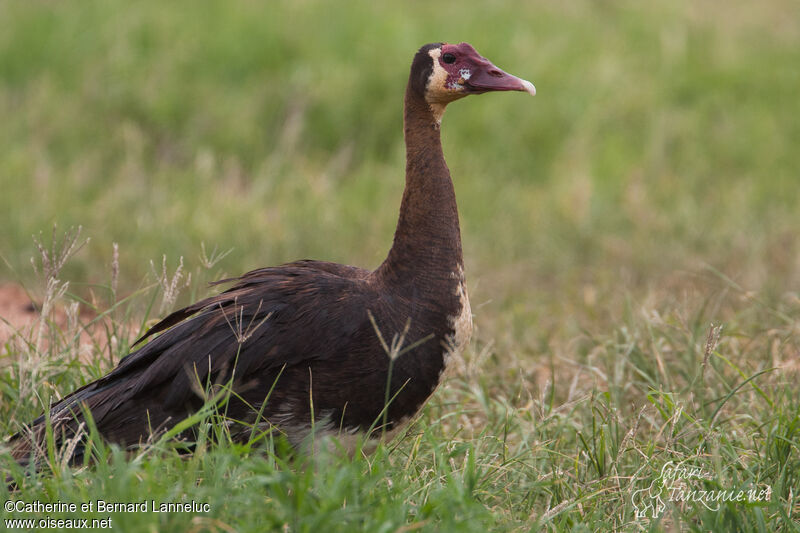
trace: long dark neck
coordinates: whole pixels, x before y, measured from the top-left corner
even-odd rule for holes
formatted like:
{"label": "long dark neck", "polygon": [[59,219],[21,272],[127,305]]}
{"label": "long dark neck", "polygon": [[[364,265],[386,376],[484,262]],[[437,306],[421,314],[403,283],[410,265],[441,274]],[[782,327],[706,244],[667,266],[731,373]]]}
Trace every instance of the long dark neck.
{"label": "long dark neck", "polygon": [[449,275],[459,270],[463,261],[456,199],[452,181],[442,151],[439,124],[426,100],[410,86],[406,89],[404,112],[404,132],[406,147],[406,182],[393,244],[386,259],[377,272],[386,279],[398,282],[417,281]]}

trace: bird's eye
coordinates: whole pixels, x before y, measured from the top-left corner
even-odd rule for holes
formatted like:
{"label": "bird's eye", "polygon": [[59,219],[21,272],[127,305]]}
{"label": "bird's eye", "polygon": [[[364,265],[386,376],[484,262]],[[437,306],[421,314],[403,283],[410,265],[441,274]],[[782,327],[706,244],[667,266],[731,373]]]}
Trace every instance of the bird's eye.
{"label": "bird's eye", "polygon": [[442,56],[444,63],[451,64],[455,62],[456,58],[454,54],[450,53],[446,53]]}

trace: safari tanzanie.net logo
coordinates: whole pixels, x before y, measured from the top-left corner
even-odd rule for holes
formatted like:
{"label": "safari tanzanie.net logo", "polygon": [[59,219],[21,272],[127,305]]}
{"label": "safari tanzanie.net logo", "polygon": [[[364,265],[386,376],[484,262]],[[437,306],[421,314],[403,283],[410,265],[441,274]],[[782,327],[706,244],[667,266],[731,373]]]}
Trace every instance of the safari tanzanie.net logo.
{"label": "safari tanzanie.net logo", "polygon": [[639,478],[634,486],[643,487],[631,492],[631,500],[637,521],[661,518],[669,503],[684,508],[688,505],[701,505],[711,511],[718,511],[722,504],[729,502],[747,504],[770,501],[773,489],[769,485],[744,488],[719,488],[719,484],[705,467],[684,460],[677,463],[670,461],[664,464],[656,477],[648,479]]}

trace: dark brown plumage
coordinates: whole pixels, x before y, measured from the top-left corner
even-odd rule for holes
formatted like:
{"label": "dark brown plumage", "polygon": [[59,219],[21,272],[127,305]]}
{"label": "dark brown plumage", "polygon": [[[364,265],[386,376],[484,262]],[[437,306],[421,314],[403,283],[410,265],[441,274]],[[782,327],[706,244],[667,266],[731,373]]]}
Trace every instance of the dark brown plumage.
{"label": "dark brown plumage", "polygon": [[[319,261],[302,261],[256,270],[232,280],[232,288],[169,315],[138,341],[153,339],[124,358],[111,373],[70,394],[51,408],[50,417],[59,442],[73,435],[81,418],[81,405],[89,410],[100,433],[107,440],[127,447],[147,440],[151,434],[169,428],[204,404],[200,392],[212,384],[232,383],[234,392],[227,407],[228,418],[251,423],[259,410],[263,426],[276,426],[297,446],[309,435],[312,425],[331,435],[347,436],[369,430],[392,431],[416,413],[438,385],[449,354],[462,348],[471,334],[471,316],[465,286],[458,214],[452,181],[442,153],[439,126],[444,106],[459,97],[495,90],[533,91],[532,85],[500,71],[468,45],[431,44],[421,48],[414,58],[405,97],[404,131],[407,150],[406,184],[393,244],[385,261],[374,271]],[[44,416],[11,439],[13,455],[24,463],[41,443]],[[392,360],[384,345],[402,336],[404,350]],[[242,425],[243,436],[251,429]]]}

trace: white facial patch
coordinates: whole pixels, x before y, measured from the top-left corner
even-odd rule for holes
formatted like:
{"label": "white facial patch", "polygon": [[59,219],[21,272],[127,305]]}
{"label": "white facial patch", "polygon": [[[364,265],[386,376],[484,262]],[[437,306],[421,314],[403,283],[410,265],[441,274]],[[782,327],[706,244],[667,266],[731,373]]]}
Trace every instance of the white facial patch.
{"label": "white facial patch", "polygon": [[439,62],[439,58],[441,55],[441,49],[436,48],[428,51],[429,55],[432,59],[433,67],[431,75],[429,77],[426,88],[427,96],[439,92],[436,90],[443,88],[448,75],[447,71],[443,68]]}
{"label": "white facial patch", "polygon": [[464,88],[464,84],[471,76],[471,72],[468,68],[463,68],[459,70],[459,80],[450,82],[447,86],[448,89],[455,90],[460,90]]}
{"label": "white facial patch", "polygon": [[425,98],[429,105],[437,123],[441,123],[441,119],[447,104],[451,100],[444,97],[445,84],[448,76],[447,71],[443,68],[439,62],[439,58],[441,55],[441,48],[435,48],[428,51],[429,55],[432,59],[433,68],[426,85],[426,93]]}

